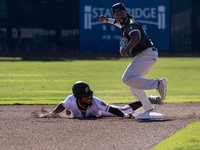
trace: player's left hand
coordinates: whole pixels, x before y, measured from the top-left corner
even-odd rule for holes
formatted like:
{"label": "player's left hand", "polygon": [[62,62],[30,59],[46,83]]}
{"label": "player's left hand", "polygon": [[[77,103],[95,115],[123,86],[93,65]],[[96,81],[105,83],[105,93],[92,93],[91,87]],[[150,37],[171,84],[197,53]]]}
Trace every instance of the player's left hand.
{"label": "player's left hand", "polygon": [[128,53],[124,51],[124,49],[120,50],[122,54],[122,55],[127,56]]}
{"label": "player's left hand", "polygon": [[127,46],[128,40],[127,38],[123,37],[120,42],[120,52],[119,50],[120,54],[124,57],[125,56],[127,56],[127,52],[124,52],[125,47]]}
{"label": "player's left hand", "polygon": [[128,119],[132,117],[132,114],[130,113],[124,113],[124,118]]}

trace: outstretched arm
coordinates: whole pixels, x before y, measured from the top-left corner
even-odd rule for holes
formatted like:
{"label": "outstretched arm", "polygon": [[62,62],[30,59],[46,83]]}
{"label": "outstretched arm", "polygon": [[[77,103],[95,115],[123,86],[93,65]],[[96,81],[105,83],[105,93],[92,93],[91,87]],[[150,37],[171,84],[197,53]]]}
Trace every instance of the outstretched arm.
{"label": "outstretched arm", "polygon": [[118,27],[121,28],[121,26],[118,22],[114,24],[115,19],[104,17],[106,16],[99,16],[100,23],[101,22],[103,22],[113,24]]}
{"label": "outstretched arm", "polygon": [[65,110],[65,109],[62,104],[61,102],[60,104],[58,104],[54,110],[47,114],[45,114],[38,117],[40,118],[51,118],[55,116],[57,114]]}
{"label": "outstretched arm", "polygon": [[108,22],[108,18],[104,16],[100,15],[102,16],[99,16],[99,18],[100,22],[104,22],[107,23]]}

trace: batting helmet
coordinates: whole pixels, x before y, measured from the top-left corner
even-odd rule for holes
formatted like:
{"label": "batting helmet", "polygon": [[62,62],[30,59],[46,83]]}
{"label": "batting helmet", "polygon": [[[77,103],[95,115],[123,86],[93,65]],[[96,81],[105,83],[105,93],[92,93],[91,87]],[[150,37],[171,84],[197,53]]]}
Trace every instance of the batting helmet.
{"label": "batting helmet", "polygon": [[88,84],[87,83],[82,81],[79,81],[75,83],[72,88],[73,94],[75,98],[79,100],[80,99],[82,98],[80,97],[87,97],[93,94],[93,91],[90,89]]}

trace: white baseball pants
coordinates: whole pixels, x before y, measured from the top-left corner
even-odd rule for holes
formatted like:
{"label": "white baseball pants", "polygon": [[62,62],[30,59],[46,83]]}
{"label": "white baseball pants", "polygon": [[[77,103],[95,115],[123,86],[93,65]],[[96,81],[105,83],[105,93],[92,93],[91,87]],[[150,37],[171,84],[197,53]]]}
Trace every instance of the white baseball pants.
{"label": "white baseball pants", "polygon": [[153,109],[153,107],[148,99],[148,98],[144,90],[149,90],[157,88],[158,84],[158,81],[153,79],[148,79],[144,78],[148,73],[153,66],[157,61],[158,57],[158,52],[153,50],[152,48],[149,48],[144,51],[138,54],[135,58],[129,65],[125,71],[122,77],[122,81],[127,85],[128,85],[133,96],[140,101],[143,105],[144,110],[147,111]]}

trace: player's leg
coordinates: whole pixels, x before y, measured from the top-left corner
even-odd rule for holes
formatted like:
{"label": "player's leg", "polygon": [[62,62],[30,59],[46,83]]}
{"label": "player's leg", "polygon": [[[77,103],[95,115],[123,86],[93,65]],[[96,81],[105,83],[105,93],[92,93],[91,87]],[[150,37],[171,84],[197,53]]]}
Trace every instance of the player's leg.
{"label": "player's leg", "polygon": [[158,84],[158,81],[153,79],[147,79],[143,78],[145,77],[156,62],[158,57],[157,52],[153,52],[152,49],[150,49],[146,51],[148,52],[143,52],[136,57],[130,64],[127,68],[123,75],[122,79],[124,83],[130,87],[130,90],[133,96],[137,99],[142,103],[144,108],[146,111],[151,109],[153,108],[144,90],[148,90],[157,88]]}
{"label": "player's leg", "polygon": [[[154,109],[149,100],[146,99],[148,99],[144,91],[142,90],[138,90],[131,87],[130,88],[131,92],[134,96],[135,97],[139,100],[140,100],[142,104],[145,111],[145,112],[140,114],[136,116],[133,116],[137,119],[164,119],[164,116],[160,113],[159,113]],[[142,93],[144,94],[141,94]]]}
{"label": "player's leg", "polygon": [[147,50],[147,52],[143,52],[137,56],[136,57],[129,65],[124,73],[122,77],[122,81],[127,85],[131,87],[134,87],[138,89],[145,90],[156,89],[158,86],[158,80],[152,79],[148,79],[144,78],[148,73],[153,66],[157,61],[158,55],[157,57],[157,53],[154,52],[150,50]]}
{"label": "player's leg", "polygon": [[[128,113],[133,112],[133,111],[130,106],[127,105],[123,107],[114,105],[109,105],[113,108],[117,108],[123,112],[124,113]],[[117,117],[117,116],[109,112],[103,111],[102,110],[102,115],[100,116],[107,117]],[[126,112],[121,110],[128,110]]]}
{"label": "player's leg", "polygon": [[[124,113],[128,114],[132,113],[139,108],[142,107],[142,103],[140,101],[137,101],[130,103],[124,106],[109,105],[112,106],[114,108],[118,108],[120,110]],[[112,117],[117,115],[114,115],[108,112],[102,112],[102,116]]]}
{"label": "player's leg", "polygon": [[[127,105],[120,107],[122,106],[118,106],[112,105],[111,106],[119,109],[123,112],[129,114],[135,113],[134,112],[134,111],[140,108],[141,106],[142,108],[142,103],[140,101],[136,101],[131,103],[130,103]],[[102,111],[101,110],[101,115],[99,116],[108,117],[117,117],[117,116],[108,112]],[[161,101],[160,97],[154,95],[155,98],[152,98],[154,99],[149,102],[153,101],[153,104],[161,104],[160,101]]]}
{"label": "player's leg", "polygon": [[139,90],[135,88],[131,87],[129,87],[131,92],[133,96],[141,102],[145,111],[147,111],[153,109],[153,107],[148,98],[144,90]]}
{"label": "player's leg", "polygon": [[143,90],[147,90],[154,89],[158,90],[159,93],[161,97],[162,101],[164,101],[166,95],[167,85],[167,81],[165,78],[161,79],[156,79],[158,80],[152,79],[147,79],[143,77],[145,77],[156,62],[158,57],[157,52],[152,50],[151,48],[150,48],[145,51],[139,54],[130,64],[127,68],[123,75],[122,80],[125,84],[131,87],[132,87]]}
{"label": "player's leg", "polygon": [[159,118],[164,117],[163,115],[156,112],[152,114],[153,107],[150,102],[144,90],[156,89],[158,87],[159,81],[157,80],[151,79],[147,79],[143,78],[145,77],[156,62],[158,57],[157,52],[153,51],[151,50],[153,49],[149,49],[139,54],[131,63],[127,68],[122,78],[123,82],[130,87],[130,90],[133,96],[141,102],[145,111],[146,112],[142,114],[137,118],[141,119],[142,117],[148,119],[152,117],[153,114],[155,119],[156,117]]}

